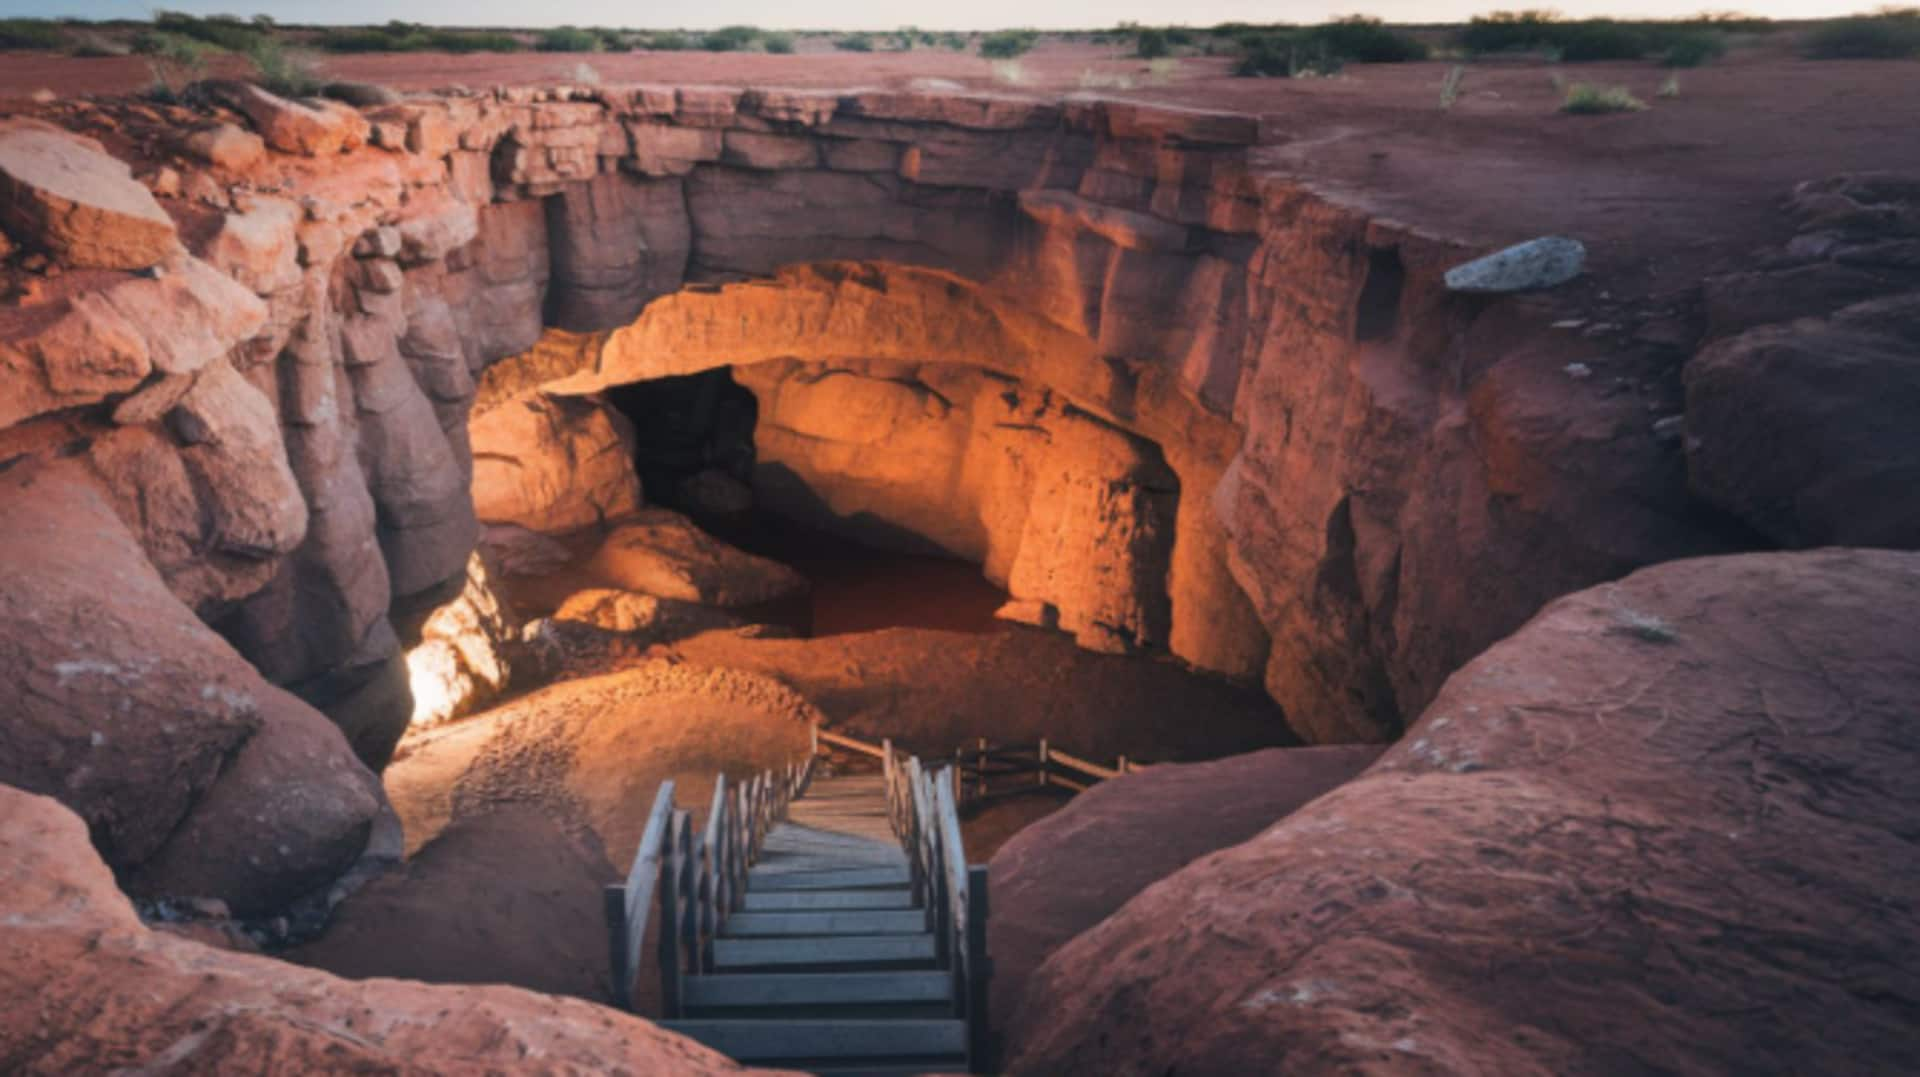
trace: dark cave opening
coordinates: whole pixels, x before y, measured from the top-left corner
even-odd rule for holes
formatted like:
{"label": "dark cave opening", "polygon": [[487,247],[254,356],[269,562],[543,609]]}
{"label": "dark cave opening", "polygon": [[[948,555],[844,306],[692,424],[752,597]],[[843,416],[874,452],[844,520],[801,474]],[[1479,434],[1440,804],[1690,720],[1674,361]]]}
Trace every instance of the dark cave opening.
{"label": "dark cave opening", "polygon": [[1009,624],[993,616],[1010,596],[984,575],[979,564],[951,557],[883,548],[765,508],[752,494],[757,463],[754,435],[760,412],[757,396],[734,378],[732,368],[723,368],[614,386],[602,395],[633,427],[634,460],[647,502],[682,512],[712,535],[747,552],[785,563],[805,576],[811,586],[806,621],[811,636],[821,637],[898,628],[920,628],[975,633],[1005,631]]}

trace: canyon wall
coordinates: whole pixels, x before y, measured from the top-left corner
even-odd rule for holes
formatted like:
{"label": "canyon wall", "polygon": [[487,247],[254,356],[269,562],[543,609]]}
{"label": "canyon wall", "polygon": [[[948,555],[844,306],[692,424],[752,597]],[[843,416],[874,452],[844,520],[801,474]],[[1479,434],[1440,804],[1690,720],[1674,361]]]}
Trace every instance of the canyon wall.
{"label": "canyon wall", "polygon": [[[577,86],[421,97],[364,111],[281,100],[239,83],[199,85],[187,104],[55,102],[0,127],[7,310],[0,314],[0,469],[110,506],[172,598],[237,651],[220,659],[292,692],[275,703],[311,732],[323,710],[368,767],[384,763],[410,712],[402,648],[463,585],[476,538],[475,477],[491,515],[562,510],[539,468],[618,464],[618,425],[566,398],[660,375],[765,363],[782,400],[798,369],[913,369],[922,381],[1003,379],[1056,416],[1041,424],[1072,467],[1038,460],[1017,550],[1011,525],[947,535],[1094,642],[1161,645],[1200,668],[1260,679],[1311,741],[1388,738],[1448,674],[1554,596],[1645,564],[1758,539],[1730,518],[1791,541],[1842,533],[1833,508],[1795,504],[1791,472],[1743,468],[1737,440],[1662,437],[1682,409],[1722,426],[1761,366],[1806,352],[1794,339],[1744,338],[1679,384],[1692,335],[1618,339],[1553,330],[1554,302],[1453,295],[1439,278],[1470,250],[1259,171],[1259,123],[1248,117],[1076,98],[1062,102],[922,93]],[[1899,313],[1865,311],[1834,328],[1850,341],[1878,340],[1859,398],[1898,372]],[[1885,227],[1910,219],[1873,208],[1905,189],[1861,184],[1814,191],[1816,236],[1835,234],[1836,198]],[[470,437],[497,423],[540,428],[551,453],[543,460],[475,459]],[[565,513],[616,516],[641,497],[615,466]],[[5,779],[38,790],[69,784],[79,757],[15,756]],[[1858,500],[1901,476],[1899,439],[1880,444],[1845,497]],[[1142,586],[1105,609],[1101,579],[1164,565],[1164,598]],[[315,860],[257,891],[281,896],[340,848],[337,833],[316,838]],[[1131,551],[1065,580],[1081,530],[1090,545]],[[51,632],[47,662],[85,659],[83,626]],[[124,872],[166,853],[162,845],[105,843]],[[1866,256],[1836,239],[1807,260]],[[206,798],[239,779],[215,767]],[[1871,530],[1904,542],[1903,519]]]}

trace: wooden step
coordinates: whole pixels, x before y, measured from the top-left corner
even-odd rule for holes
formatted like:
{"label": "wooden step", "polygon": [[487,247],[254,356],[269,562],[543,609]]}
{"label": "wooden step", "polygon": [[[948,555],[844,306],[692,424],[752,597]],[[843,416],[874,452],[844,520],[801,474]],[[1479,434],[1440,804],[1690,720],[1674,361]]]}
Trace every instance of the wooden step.
{"label": "wooden step", "polygon": [[927,930],[926,915],[920,910],[909,909],[900,911],[861,910],[843,911],[739,912],[726,919],[723,937],[753,937],[917,934]]}
{"label": "wooden step", "polygon": [[903,971],[811,974],[701,975],[687,979],[685,1001],[689,1007],[708,1008],[939,1003],[952,1004],[953,975],[945,971]]}
{"label": "wooden step", "polygon": [[841,890],[749,891],[742,895],[741,912],[769,912],[874,909],[910,909],[914,907],[911,890],[906,887],[874,887],[865,889]]}
{"label": "wooden step", "polygon": [[911,884],[908,870],[905,866],[764,873],[756,868],[748,872],[748,890],[840,890],[873,887],[895,887]]}
{"label": "wooden step", "polygon": [[959,1020],[906,1020],[862,1019],[851,1020],[700,1019],[661,1022],[663,1026],[690,1037],[740,1062],[888,1059],[939,1060],[964,1059],[966,1047],[966,1024]]}
{"label": "wooden step", "polygon": [[839,966],[901,965],[932,962],[936,954],[934,936],[930,933],[915,934],[781,938],[716,938],[712,943],[715,967],[724,970],[790,967],[800,966],[829,970]]}
{"label": "wooden step", "polygon": [[864,855],[851,855],[828,853],[794,852],[765,855],[750,870],[750,879],[765,880],[800,875],[818,875],[823,873],[857,871],[890,871],[905,872],[908,866],[904,855],[887,856],[878,854]]}

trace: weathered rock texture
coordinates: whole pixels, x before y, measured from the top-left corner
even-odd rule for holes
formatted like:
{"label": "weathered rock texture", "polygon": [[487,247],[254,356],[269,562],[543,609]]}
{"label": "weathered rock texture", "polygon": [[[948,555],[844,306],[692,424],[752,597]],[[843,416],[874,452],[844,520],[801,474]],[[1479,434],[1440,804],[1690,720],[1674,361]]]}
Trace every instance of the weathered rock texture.
{"label": "weathered rock texture", "polygon": [[1277,1063],[1304,1072],[1906,1072],[1920,1064],[1920,1040],[1907,1001],[1920,992],[1920,872],[1909,852],[1920,809],[1910,703],[1920,692],[1920,553],[1835,550],[1686,560],[1564,598],[1453,677],[1415,727],[1371,769],[1244,844],[1209,856],[1156,884],[1048,958],[1012,1019],[1009,1073],[1266,1073]]}
{"label": "weathered rock texture", "polygon": [[680,515],[664,509],[645,509],[611,530],[584,568],[590,575],[615,587],[675,601],[724,608],[753,606],[795,597],[807,591],[807,581],[787,565],[746,553],[711,537]]}
{"label": "weathered rock texture", "polygon": [[[1016,530],[998,508],[966,538],[1027,600],[1008,612],[1066,626],[1092,646],[1162,646],[1196,666],[1263,681],[1299,731],[1318,740],[1389,735],[1459,664],[1556,594],[1652,561],[1717,546],[1695,521],[1677,454],[1647,432],[1648,385],[1603,394],[1560,373],[1598,346],[1545,335],[1549,311],[1449,296],[1439,276],[1471,250],[1334,203],[1249,165],[1258,126],[1246,117],[1080,99],[1064,103],[923,93],[570,87],[406,100],[358,115],[222,85],[202,113],[169,117],[164,139],[196,200],[161,199],[170,212],[220,218],[182,234],[198,256],[160,278],[112,284],[203,296],[209,275],[260,299],[248,321],[223,320],[187,353],[142,342],[143,322],[55,281],[32,317],[0,326],[0,369],[20,383],[9,426],[57,411],[112,415],[146,436],[194,371],[221,356],[273,405],[288,466],[309,521],[292,551],[286,526],[240,528],[263,553],[241,580],[201,580],[158,540],[153,554],[253,662],[351,726],[374,762],[409,709],[393,672],[421,612],[454,592],[475,537],[468,413],[479,384],[482,500],[496,519],[604,516],[627,506],[601,419],[558,422],[556,400],[639,378],[784,359],[843,368],[867,362],[965,366],[1017,382],[1021,408],[1050,408],[1049,453],[1082,461],[1028,501],[1065,516]],[[955,542],[917,507],[904,530]],[[238,141],[220,125],[257,130],[268,152],[255,155]],[[546,482],[564,457],[579,485]]]}
{"label": "weathered rock texture", "polygon": [[1800,231],[1785,249],[1755,270],[1709,280],[1704,291],[1714,339],[1685,366],[1687,461],[1693,490],[1775,542],[1791,547],[1836,544],[1920,548],[1920,451],[1920,427],[1909,420],[1920,405],[1920,178],[1881,174],[1804,184],[1787,203]]}
{"label": "weathered rock texture", "polygon": [[421,727],[469,713],[505,691],[513,672],[512,652],[518,628],[493,588],[491,573],[478,551],[470,557],[464,586],[457,598],[433,611],[420,629],[421,643],[409,650],[405,658],[414,706],[412,727]]}
{"label": "weathered rock texture", "polygon": [[145,187],[132,179],[129,167],[106,155],[97,144],[83,143],[58,130],[19,122],[0,125],[0,226],[56,254],[66,263],[81,268],[143,269],[156,264],[178,249],[176,226]]}
{"label": "weathered rock texture", "polygon": [[995,853],[990,864],[992,911],[989,921],[989,951],[993,957],[992,1029],[1004,1029],[1023,1006],[1026,982],[1052,952],[1111,915],[1142,890],[1208,853],[1244,842],[1298,808],[1353,777],[1380,756],[1377,746],[1356,745],[1264,750],[1198,764],[1164,764],[1095,786],[1056,812],[1024,828]]}
{"label": "weathered rock texture", "polygon": [[616,410],[591,398],[550,397],[535,392],[474,414],[470,424],[474,461],[472,492],[477,516],[488,524],[511,524],[546,533],[561,534],[613,520],[636,511],[643,501],[640,481],[634,470],[632,436],[629,424]]}
{"label": "weathered rock texture", "polygon": [[[1061,417],[1043,424],[1064,468],[1039,477],[1006,571],[1021,617],[1054,618],[1094,646],[1160,645],[1201,668],[1260,679],[1310,740],[1386,737],[1434,694],[1447,674],[1555,596],[1647,563],[1725,546],[1727,529],[1689,493],[1682,455],[1648,420],[1682,407],[1671,374],[1685,345],[1616,344],[1548,332],[1553,305],[1450,296],[1440,274],[1472,250],[1323,197],[1296,180],[1257,171],[1251,118],[1098,100],[651,87],[505,89],[354,108],[286,101],[247,87],[219,85],[193,108],[57,102],[40,110],[82,134],[32,128],[31,141],[99,182],[5,218],[10,243],[54,256],[45,274],[5,267],[22,300],[0,313],[0,466],[22,474],[67,457],[91,472],[165,584],[273,682],[327,711],[367,763],[382,765],[412,711],[404,660],[429,612],[459,593],[477,536],[469,419],[477,396],[487,416],[640,378],[765,362],[960,364],[1018,384],[1023,407],[1044,399]],[[1911,228],[1911,194],[1884,177],[1805,192],[1828,233]],[[163,229],[102,145],[179,174],[158,200],[183,246],[149,264]],[[1704,425],[1693,466],[1695,487],[1738,512],[1779,495],[1714,465]],[[1834,266],[1900,264],[1906,231],[1825,250]],[[105,259],[143,272],[101,268],[84,238],[109,232],[141,248]],[[1793,525],[1809,541],[1863,533],[1828,527],[1818,497]],[[1858,295],[1865,285],[1834,270],[1826,295]],[[115,230],[70,201],[145,223]],[[1859,467],[1896,480],[1907,473],[1897,461]],[[1897,519],[1861,539],[1902,541]]]}
{"label": "weathered rock texture", "polygon": [[59,797],[85,820],[104,859],[136,894],[217,897],[242,916],[267,913],[327,883],[360,856],[382,803],[377,781],[355,760],[341,734],[320,714],[265,680],[170,592],[105,496],[74,462],[46,468],[23,467],[0,475],[0,617],[9,629],[0,639],[0,679],[15,687],[0,704],[0,783]]}
{"label": "weathered rock texture", "polygon": [[293,1074],[336,1072],[427,1074],[465,1072],[730,1074],[746,1072],[715,1053],[613,1009],[504,986],[445,987],[395,980],[350,981],[273,959],[219,950],[144,927],[92,849],[83,822],[52,799],[0,787],[0,965],[0,1068],[10,1073],[53,1075],[117,1068]]}
{"label": "weathered rock texture", "polygon": [[[948,364],[813,364],[784,361],[741,368],[738,379],[760,397],[754,484],[762,506],[874,544],[944,553],[982,564],[985,575],[1009,590],[1023,619],[1065,629],[1096,651],[1168,646],[1175,614],[1168,591],[1180,485],[1155,445],[1077,411],[1051,392],[972,367]],[[1193,620],[1216,615],[1242,601],[1236,593],[1185,595],[1178,613]],[[1248,625],[1252,640],[1240,641],[1243,655],[1264,647],[1256,626]]]}

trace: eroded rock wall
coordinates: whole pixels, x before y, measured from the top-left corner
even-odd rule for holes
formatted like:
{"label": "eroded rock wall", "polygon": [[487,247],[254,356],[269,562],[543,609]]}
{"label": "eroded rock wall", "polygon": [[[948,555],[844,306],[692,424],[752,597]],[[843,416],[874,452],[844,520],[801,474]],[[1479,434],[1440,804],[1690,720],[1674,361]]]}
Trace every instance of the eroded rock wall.
{"label": "eroded rock wall", "polygon": [[[1086,625],[1118,625],[1206,669],[1262,678],[1297,730],[1315,740],[1388,737],[1461,663],[1555,595],[1650,562],[1724,545],[1688,492],[1680,447],[1649,432],[1650,420],[1684,406],[1647,349],[1547,331],[1553,305],[1449,296],[1438,278],[1467,248],[1317,195],[1300,180],[1260,173],[1252,118],[1078,98],[1060,103],[977,95],[627,87],[521,89],[418,98],[365,111],[314,109],[222,85],[189,107],[49,105],[46,118],[102,141],[75,150],[97,173],[96,209],[152,219],[114,156],[129,158],[175,228],[175,242],[145,243],[140,273],[105,268],[35,278],[0,326],[0,363],[11,388],[0,446],[8,463],[75,455],[95,471],[168,585],[272,679],[327,709],[370,763],[382,762],[409,711],[401,653],[431,609],[458,593],[476,534],[469,418],[476,395],[497,409],[530,392],[572,397],[638,378],[759,362],[961,364],[1043,390],[1093,423],[1156,446],[1162,461],[1128,463],[1143,501],[1120,515],[1151,519],[1176,487],[1164,589],[1171,612],[1084,602]],[[1016,572],[1017,551],[993,539],[982,559],[1045,594],[1097,593],[1102,579]],[[85,237],[13,234],[41,227],[17,216],[6,223],[13,247],[73,258]],[[1113,549],[1165,545],[1159,523],[1106,536]],[[1573,365],[1623,371],[1613,379],[1574,379]]]}

